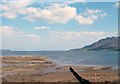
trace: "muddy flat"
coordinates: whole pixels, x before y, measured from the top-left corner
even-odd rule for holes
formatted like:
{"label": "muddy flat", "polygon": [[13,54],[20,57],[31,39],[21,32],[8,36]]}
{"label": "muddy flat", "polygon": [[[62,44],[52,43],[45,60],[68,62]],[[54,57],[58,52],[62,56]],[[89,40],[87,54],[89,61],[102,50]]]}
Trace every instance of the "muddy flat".
{"label": "muddy flat", "polygon": [[78,82],[77,80],[70,71],[69,68],[72,67],[75,71],[79,73],[79,75],[83,77],[85,79],[90,81],[91,82],[103,82],[107,81],[112,82],[117,82],[118,80],[118,70],[116,69],[114,69],[110,66],[58,66],[49,60],[44,56],[6,56],[2,57],[2,76],[3,82]]}

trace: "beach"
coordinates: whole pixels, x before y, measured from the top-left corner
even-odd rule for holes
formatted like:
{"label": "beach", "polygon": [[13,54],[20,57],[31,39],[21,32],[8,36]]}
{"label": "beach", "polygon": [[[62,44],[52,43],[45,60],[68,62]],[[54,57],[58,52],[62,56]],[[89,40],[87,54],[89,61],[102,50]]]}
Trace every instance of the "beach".
{"label": "beach", "polygon": [[91,82],[107,82],[105,81],[112,82],[118,82],[118,71],[117,69],[113,69],[112,66],[82,66],[84,65],[78,66],[70,66],[72,65],[66,66],[58,66],[50,60],[45,56],[3,56],[2,59],[2,81],[5,82],[78,82],[77,80],[70,71],[69,68],[71,67],[81,76],[85,79],[90,81]]}

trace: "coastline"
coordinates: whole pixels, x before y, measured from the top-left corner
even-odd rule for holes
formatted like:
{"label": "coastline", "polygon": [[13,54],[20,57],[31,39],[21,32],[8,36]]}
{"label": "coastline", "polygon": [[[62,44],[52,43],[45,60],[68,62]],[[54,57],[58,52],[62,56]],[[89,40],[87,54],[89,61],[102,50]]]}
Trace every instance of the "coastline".
{"label": "coastline", "polygon": [[118,80],[118,70],[116,69],[112,69],[112,67],[110,66],[77,66],[58,66],[52,62],[53,61],[48,60],[48,58],[44,56],[3,56],[2,59],[2,65],[3,63],[2,70],[2,76],[3,82],[77,82],[77,81],[69,70],[69,67],[71,67],[76,71],[84,78],[90,81],[91,82],[103,82],[107,81],[112,82],[117,82]]}

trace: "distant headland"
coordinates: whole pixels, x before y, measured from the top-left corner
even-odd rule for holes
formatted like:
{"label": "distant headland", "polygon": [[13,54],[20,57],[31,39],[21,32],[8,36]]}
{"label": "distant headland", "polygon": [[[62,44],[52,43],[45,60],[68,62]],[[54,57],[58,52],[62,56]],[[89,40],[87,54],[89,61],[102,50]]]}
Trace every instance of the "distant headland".
{"label": "distant headland", "polygon": [[93,50],[106,50],[119,51],[120,49],[120,43],[119,45],[120,41],[119,43],[120,36],[118,37],[109,37],[102,39],[98,40],[100,41],[95,42],[90,45],[85,46],[82,48],[72,49],[69,51],[74,50],[76,51],[77,50],[88,50],[86,51]]}
{"label": "distant headland", "polygon": [[6,50],[0,49],[0,52],[11,52],[11,50]]}

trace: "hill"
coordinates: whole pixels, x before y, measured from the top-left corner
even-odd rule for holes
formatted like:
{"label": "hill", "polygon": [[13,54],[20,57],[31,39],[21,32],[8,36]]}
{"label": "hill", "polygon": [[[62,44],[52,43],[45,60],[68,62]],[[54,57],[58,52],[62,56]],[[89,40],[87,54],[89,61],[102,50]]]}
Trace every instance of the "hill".
{"label": "hill", "polygon": [[70,49],[73,50],[120,50],[120,47],[119,42],[120,44],[119,40],[120,36],[118,37],[108,37],[104,39],[102,39],[90,45],[88,45],[82,48],[78,49]]}

